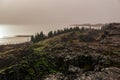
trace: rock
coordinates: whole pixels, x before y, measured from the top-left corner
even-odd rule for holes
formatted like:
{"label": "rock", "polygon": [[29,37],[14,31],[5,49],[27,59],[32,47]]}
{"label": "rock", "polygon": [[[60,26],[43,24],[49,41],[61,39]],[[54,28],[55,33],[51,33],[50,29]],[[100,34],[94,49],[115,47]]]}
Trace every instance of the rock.
{"label": "rock", "polygon": [[68,72],[73,73],[82,73],[84,71],[82,70],[78,67],[76,67],[72,65],[70,65],[68,71]]}
{"label": "rock", "polygon": [[102,36],[105,36],[103,37],[105,38],[102,37],[102,39],[100,42],[104,43],[102,44],[107,44],[113,46],[120,46],[120,23],[110,23],[112,24],[106,25],[106,26],[102,28],[103,34]]}
{"label": "rock", "polygon": [[86,72],[81,75],[79,74],[70,74],[72,75],[68,74],[70,75],[64,75],[64,77],[62,73],[61,73],[53,75],[49,75],[45,80],[120,80],[120,69],[115,67],[111,67],[109,68],[105,68],[101,70],[103,71],[99,72],[95,72],[91,71],[92,72]]}
{"label": "rock", "polygon": [[64,77],[62,73],[58,73],[56,74],[45,76],[47,77],[43,80],[62,80]]}
{"label": "rock", "polygon": [[[97,72],[94,74],[88,75],[85,80],[87,80],[87,79],[90,80],[119,80],[120,78],[120,69],[115,67],[110,67],[112,68],[106,68],[102,69],[102,71],[101,72]],[[89,78],[90,79],[88,79],[88,78]]]}

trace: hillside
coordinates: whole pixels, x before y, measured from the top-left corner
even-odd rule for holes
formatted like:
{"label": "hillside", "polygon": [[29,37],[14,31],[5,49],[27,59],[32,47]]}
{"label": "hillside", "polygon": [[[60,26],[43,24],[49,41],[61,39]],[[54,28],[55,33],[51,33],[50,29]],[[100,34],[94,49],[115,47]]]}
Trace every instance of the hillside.
{"label": "hillside", "polygon": [[103,28],[102,30],[104,31],[103,37],[104,39],[103,38],[102,43],[107,44],[113,46],[114,46],[118,47],[116,46],[120,47],[120,24],[118,23],[112,23],[114,24],[109,24],[108,26]]}
{"label": "hillside", "polygon": [[[108,27],[101,31],[99,30],[90,29],[82,31],[81,30],[73,31],[65,33],[50,37],[41,41],[32,44],[28,46],[22,47],[17,48],[19,49],[13,48],[8,51],[10,52],[2,51],[0,53],[0,63],[3,65],[0,65],[0,80],[119,80],[120,76],[120,46],[117,46],[109,45],[109,43],[104,43],[108,36],[108,34],[105,34],[107,29],[108,30],[112,30],[109,28],[111,27],[105,26]],[[119,35],[117,34],[118,35],[113,35],[112,37]],[[11,60],[12,58],[11,62],[7,62]],[[117,26],[115,25],[110,25],[113,26]],[[4,55],[4,60],[3,57],[3,53]],[[14,63],[12,63],[13,61],[14,59]],[[116,44],[118,44],[117,43],[113,43]],[[120,38],[120,37],[116,37],[119,38]]]}

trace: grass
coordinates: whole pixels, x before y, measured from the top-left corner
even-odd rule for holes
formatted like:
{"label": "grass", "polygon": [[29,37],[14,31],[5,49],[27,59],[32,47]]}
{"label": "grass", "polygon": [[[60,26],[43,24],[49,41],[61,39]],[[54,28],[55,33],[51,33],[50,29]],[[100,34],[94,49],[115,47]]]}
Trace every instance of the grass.
{"label": "grass", "polygon": [[[25,77],[24,78],[23,80],[28,80],[32,79],[33,80],[40,77],[41,80],[44,76],[45,76],[49,74],[54,74],[58,72],[62,72],[64,73],[68,72],[68,69],[70,65],[76,66],[87,71],[92,70],[93,70],[95,65],[93,65],[93,63],[99,65],[101,65],[102,64],[103,68],[105,66],[109,66],[111,63],[109,59],[105,58],[100,56],[100,59],[94,58],[93,54],[99,54],[103,56],[106,55],[104,56],[110,55],[110,56],[114,54],[108,52],[102,51],[98,53],[98,52],[92,49],[88,48],[88,46],[86,45],[82,45],[82,42],[79,41],[79,36],[83,34],[82,33],[78,31],[77,32],[71,33],[67,33],[52,37],[45,40],[31,45],[28,49],[28,51],[21,50],[23,49],[14,49],[7,51],[4,53],[0,53],[1,54],[6,54],[10,55],[8,57],[12,56],[15,57],[15,54],[13,53],[19,54],[17,53],[22,54],[20,53],[26,54],[29,52],[29,54],[26,56],[24,56],[18,55],[20,57],[17,57],[22,59],[24,57],[24,59],[14,65],[12,65],[8,67],[6,67],[1,70],[0,69],[0,73],[4,73],[6,71],[9,73],[5,75],[12,75],[9,77],[18,77],[13,74],[18,74],[17,72],[23,76],[21,77]],[[66,61],[66,57],[68,56],[68,58]],[[29,51],[31,51],[32,50],[34,51],[30,52]],[[101,63],[101,64],[99,64],[100,61]],[[99,62],[98,63],[94,63],[97,62]],[[80,45],[81,47],[78,46]],[[118,53],[113,53],[116,54]],[[11,55],[9,54],[13,54]],[[76,47],[77,46],[79,47]],[[105,62],[102,62],[103,61]],[[24,72],[21,72],[22,71]]]}

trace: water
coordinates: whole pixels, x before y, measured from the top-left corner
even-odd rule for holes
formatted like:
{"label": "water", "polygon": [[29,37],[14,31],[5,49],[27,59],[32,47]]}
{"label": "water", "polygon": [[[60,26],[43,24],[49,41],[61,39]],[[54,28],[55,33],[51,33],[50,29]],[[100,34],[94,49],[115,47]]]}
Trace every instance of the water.
{"label": "water", "polygon": [[30,37],[9,37],[7,38],[0,38],[0,45],[13,44],[17,44],[21,43],[28,42],[30,41]]}

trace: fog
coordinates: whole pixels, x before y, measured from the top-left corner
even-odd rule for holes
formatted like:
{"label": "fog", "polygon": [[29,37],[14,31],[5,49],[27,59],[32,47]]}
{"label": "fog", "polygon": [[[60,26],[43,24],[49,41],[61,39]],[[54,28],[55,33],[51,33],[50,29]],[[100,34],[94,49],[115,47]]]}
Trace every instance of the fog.
{"label": "fog", "polygon": [[[4,34],[19,34],[25,33],[28,34],[33,33],[32,34],[37,31],[39,30],[37,29],[47,32],[49,30],[56,29],[61,27],[60,25],[80,24],[85,23],[103,23],[116,22],[120,22],[120,0],[0,0],[0,25],[7,25],[7,30],[9,31],[6,33],[4,31]],[[23,29],[24,29],[29,31],[22,32]],[[48,25],[54,25],[53,27],[49,26]],[[0,26],[0,29],[3,28],[3,26]],[[40,26],[42,25],[47,25],[47,26]],[[10,27],[8,25],[11,25]],[[15,25],[16,26],[12,26],[13,25]],[[36,28],[34,29],[31,28]],[[59,26],[56,26],[57,25]],[[21,27],[23,28],[20,28]],[[47,29],[48,27],[48,30]],[[32,32],[31,31],[32,29]],[[13,31],[15,32],[12,32]]]}

